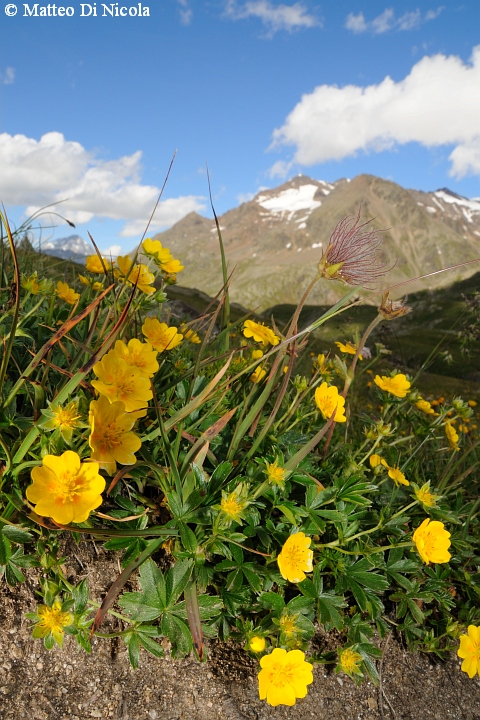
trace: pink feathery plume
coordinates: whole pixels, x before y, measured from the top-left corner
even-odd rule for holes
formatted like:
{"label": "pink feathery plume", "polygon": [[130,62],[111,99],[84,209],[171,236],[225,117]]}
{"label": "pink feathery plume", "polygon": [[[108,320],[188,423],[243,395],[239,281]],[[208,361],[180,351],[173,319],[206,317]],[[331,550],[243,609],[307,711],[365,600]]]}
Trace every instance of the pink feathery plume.
{"label": "pink feathery plume", "polygon": [[383,239],[379,230],[364,230],[372,221],[360,224],[360,207],[355,219],[348,215],[338,223],[332,234],[327,248],[322,255],[319,265],[319,272],[324,278],[341,280],[351,285],[368,287],[391,269],[380,262],[380,249]]}

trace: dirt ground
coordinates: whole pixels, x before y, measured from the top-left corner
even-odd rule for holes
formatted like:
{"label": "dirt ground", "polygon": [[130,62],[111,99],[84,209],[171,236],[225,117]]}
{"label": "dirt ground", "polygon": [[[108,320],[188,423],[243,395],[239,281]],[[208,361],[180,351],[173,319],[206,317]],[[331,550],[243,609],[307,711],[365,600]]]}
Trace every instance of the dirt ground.
{"label": "dirt ground", "polygon": [[[129,665],[126,647],[121,640],[96,640],[90,656],[80,650],[72,637],[66,637],[63,649],[45,650],[41,641],[30,638],[29,622],[23,614],[36,608],[38,581],[34,571],[29,571],[27,583],[12,590],[4,584],[0,587],[0,720],[86,720],[92,718],[112,718],[116,720],[308,720],[461,720],[480,720],[480,678],[470,680],[460,669],[460,660],[455,657],[445,663],[438,663],[423,655],[407,653],[394,638],[389,641],[381,668],[383,693],[369,682],[357,686],[346,675],[339,676],[322,666],[315,666],[313,683],[306,698],[291,708],[272,708],[258,699],[257,680],[258,665],[242,649],[232,644],[210,643],[208,664],[199,664],[192,658],[179,661],[156,659],[142,650],[140,669],[134,671]],[[67,576],[76,582],[86,575],[98,601],[118,572],[118,561],[112,554],[100,550],[96,562],[86,565],[77,552],[68,558]]]}

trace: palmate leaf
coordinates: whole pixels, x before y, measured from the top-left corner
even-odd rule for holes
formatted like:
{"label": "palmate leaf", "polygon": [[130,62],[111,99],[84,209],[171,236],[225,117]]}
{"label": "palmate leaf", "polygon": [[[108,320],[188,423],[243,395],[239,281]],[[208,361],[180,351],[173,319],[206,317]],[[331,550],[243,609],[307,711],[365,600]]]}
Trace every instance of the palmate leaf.
{"label": "palmate leaf", "polygon": [[347,589],[351,591],[360,609],[364,612],[371,612],[374,618],[383,610],[383,606],[376,594],[384,592],[389,587],[389,583],[386,577],[368,569],[371,567],[367,559],[362,559],[353,564],[346,562],[344,568],[337,581],[336,590],[344,593]]}
{"label": "palmate leaf", "polygon": [[342,630],[344,626],[344,620],[342,615],[340,609],[347,606],[343,595],[337,595],[333,592],[324,592],[323,578],[317,565],[314,570],[313,581],[307,578],[297,586],[307,598],[316,599],[317,615],[318,621],[328,630],[335,628],[338,630]]}
{"label": "palmate leaf", "polygon": [[[198,602],[201,620],[208,620],[217,615],[223,608],[223,603],[221,597],[204,594],[198,596]],[[186,601],[181,601],[174,606],[171,610],[171,613],[183,619],[187,619]]]}
{"label": "palmate leaf", "polygon": [[371,505],[371,500],[363,496],[369,493],[377,492],[377,486],[370,483],[366,482],[358,476],[352,475],[349,479],[341,478],[337,478],[335,481],[335,486],[337,489],[336,499],[355,505],[366,506]]}
{"label": "palmate leaf", "polygon": [[192,651],[193,647],[192,637],[189,629],[185,622],[181,619],[172,614],[166,613],[162,616],[161,627],[162,634],[168,637],[172,644],[172,656],[174,659],[184,657]]}
{"label": "palmate leaf", "polygon": [[141,566],[139,573],[139,582],[143,592],[134,592],[124,593],[118,600],[119,605],[125,609],[132,617],[137,622],[152,621],[160,616],[167,606],[167,593],[165,579],[163,575],[156,565],[153,560],[149,559]]}

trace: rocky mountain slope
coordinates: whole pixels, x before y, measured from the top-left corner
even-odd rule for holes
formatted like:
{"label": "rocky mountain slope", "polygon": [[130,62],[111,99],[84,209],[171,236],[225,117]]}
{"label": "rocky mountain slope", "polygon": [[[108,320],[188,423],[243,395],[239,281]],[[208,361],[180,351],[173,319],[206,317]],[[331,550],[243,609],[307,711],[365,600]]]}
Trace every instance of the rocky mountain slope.
{"label": "rocky mountain slope", "polygon": [[67,237],[45,242],[39,248],[43,253],[67,260],[71,260],[84,263],[86,256],[92,254],[93,250],[91,243],[89,244],[78,235],[71,235]]}
{"label": "rocky mountain slope", "polygon": [[[251,200],[219,217],[230,272],[234,270],[231,286],[232,299],[248,307],[261,310],[276,304],[297,302],[304,287],[315,274],[316,266],[337,222],[347,214],[354,215],[361,205],[363,220],[372,219],[372,226],[384,231],[384,261],[394,267],[384,280],[383,286],[396,284],[458,263],[480,258],[480,199],[469,200],[444,189],[429,193],[405,189],[394,183],[374,176],[360,175],[350,181],[345,179],[330,183],[299,175],[277,188],[263,191]],[[179,278],[180,283],[214,295],[222,285],[219,248],[214,222],[195,213],[191,213],[170,229],[155,236],[186,265]],[[410,283],[396,291],[397,296],[407,292],[444,286],[476,272],[479,266],[475,264]],[[309,302],[327,304],[335,301],[345,292],[340,283],[321,280],[316,287]]]}

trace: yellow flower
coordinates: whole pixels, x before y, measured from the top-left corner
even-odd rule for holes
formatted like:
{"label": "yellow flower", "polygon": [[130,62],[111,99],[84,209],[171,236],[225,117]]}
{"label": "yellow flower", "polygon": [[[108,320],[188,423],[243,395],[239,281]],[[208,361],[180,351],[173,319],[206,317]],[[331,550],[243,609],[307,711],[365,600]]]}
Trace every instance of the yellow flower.
{"label": "yellow flower", "polygon": [[160,241],[156,240],[152,240],[151,238],[146,238],[142,244],[142,247],[145,254],[155,260],[160,265],[165,262],[168,262],[173,258],[169,249],[163,247]]}
{"label": "yellow flower", "polygon": [[222,493],[223,496],[220,505],[221,510],[229,519],[240,523],[242,519],[242,513],[250,503],[245,498],[244,486],[240,483],[234,491],[230,494]]}
{"label": "yellow flower", "polygon": [[91,459],[97,461],[102,469],[111,475],[115,473],[117,462],[123,465],[133,465],[136,461],[135,452],[140,449],[142,443],[139,437],[131,431],[136,419],[126,413],[124,403],[119,401],[110,403],[106,397],[101,396],[97,401],[93,400],[90,404],[89,421],[91,428],[91,433],[89,437],[89,445],[92,450]]}
{"label": "yellow flower", "polygon": [[105,480],[99,474],[99,465],[95,462],[81,463],[79,455],[75,452],[68,450],[60,456],[47,455],[43,457],[43,466],[33,468],[31,472],[33,483],[26,490],[26,495],[29,501],[36,505],[35,512],[39,515],[49,517],[60,524],[79,523],[84,522],[93,510],[102,503],[102,493],[105,487]]}
{"label": "yellow flower", "polygon": [[266,374],[266,370],[262,368],[259,366],[257,366],[254,371],[250,377],[250,381],[254,383],[258,383],[264,378]]}
{"label": "yellow flower", "polygon": [[201,339],[197,333],[193,329],[189,328],[184,324],[182,324],[179,329],[185,339],[192,343],[197,344],[201,344]]}
{"label": "yellow flower", "polygon": [[440,497],[430,492],[430,482],[426,482],[420,489],[417,485],[413,484],[415,497],[423,506],[428,508],[435,507],[437,501]]}
{"label": "yellow flower", "polygon": [[323,354],[319,354],[314,362],[314,365],[319,369],[322,374],[327,373],[328,369],[326,365],[326,358],[325,354],[321,353]]}
{"label": "yellow flower", "polygon": [[266,644],[265,638],[260,636],[253,636],[249,643],[249,649],[256,653],[260,653],[264,651]]}
{"label": "yellow flower", "polygon": [[315,401],[317,406],[325,419],[329,419],[335,411],[335,422],[346,422],[345,411],[345,399],[339,395],[338,390],[336,386],[328,386],[326,382],[323,382],[315,391]]}
{"label": "yellow flower", "polygon": [[456,431],[451,422],[446,422],[444,428],[445,426],[445,433],[450,446],[452,450],[459,451],[458,443],[459,437]]}
{"label": "yellow flower", "polygon": [[76,292],[66,283],[58,281],[55,291],[59,298],[71,305],[75,305],[79,298],[80,298],[80,294]]}
{"label": "yellow flower", "polygon": [[177,327],[168,327],[166,323],[161,323],[155,318],[146,318],[142,328],[143,335],[147,338],[148,342],[159,352],[163,352],[166,350],[171,350],[177,346],[183,339],[183,335],[177,332]]}
{"label": "yellow flower", "polygon": [[277,561],[282,577],[287,580],[293,583],[298,583],[304,580],[306,576],[305,572],[312,572],[313,568],[313,552],[309,547],[312,539],[308,537],[302,532],[298,532],[291,535],[285,542],[279,555]]}
{"label": "yellow flower", "polygon": [[297,622],[298,620],[298,614],[292,614],[286,613],[281,616],[279,623],[279,626],[283,634],[290,637],[297,634],[299,630]]}
{"label": "yellow flower", "polygon": [[171,259],[170,261],[161,264],[161,269],[166,273],[172,276],[172,280],[176,281],[176,274],[184,269],[184,267],[178,259]]}
{"label": "yellow flower", "polygon": [[47,420],[41,422],[41,427],[47,430],[54,430],[58,428],[62,436],[67,442],[71,441],[73,430],[83,426],[81,420],[81,416],[78,411],[78,403],[72,400],[64,409],[57,403],[50,403],[48,409],[42,410],[42,413]]}
{"label": "yellow flower", "polygon": [[283,488],[285,484],[286,474],[285,470],[279,465],[276,459],[273,463],[266,463],[266,471],[268,482],[272,485],[277,486]]}
{"label": "yellow flower", "polygon": [[262,323],[257,323],[251,320],[246,320],[244,323],[243,333],[245,337],[252,338],[256,342],[262,342],[264,346],[271,345],[275,346],[279,344],[280,338],[273,333],[273,331]]}
{"label": "yellow flower", "polygon": [[45,281],[38,282],[37,277],[37,273],[36,271],[30,276],[22,276],[21,285],[22,287],[34,295],[41,293]]}
{"label": "yellow flower", "polygon": [[451,544],[450,539],[450,533],[446,531],[443,524],[439,521],[431,521],[427,517],[413,534],[413,538],[416,548],[422,559],[427,565],[429,562],[440,563],[450,562],[451,554],[447,551]]}
{"label": "yellow flower", "polygon": [[388,475],[394,482],[397,487],[400,485],[409,486],[409,482],[399,468],[395,467],[389,467],[388,471]]}
{"label": "yellow flower", "polygon": [[155,287],[152,287],[155,277],[148,269],[147,265],[141,264],[133,265],[132,259],[127,256],[117,256],[117,263],[119,270],[114,270],[114,276],[124,282],[126,282],[130,285],[136,285],[138,289],[149,295],[155,293]]}
{"label": "yellow flower", "polygon": [[109,271],[112,269],[112,265],[110,261],[106,258],[102,257],[103,263],[102,262],[97,254],[86,257],[86,269],[90,272],[98,274],[103,274],[107,271]]}
{"label": "yellow flower", "polygon": [[434,410],[429,402],[421,398],[415,403],[415,407],[420,410],[426,414],[431,414],[435,415],[436,414]]}
{"label": "yellow flower", "polygon": [[274,707],[281,705],[293,706],[298,698],[304,698],[307,694],[307,686],[313,682],[313,665],[305,661],[305,654],[299,650],[286,651],[285,649],[275,648],[271,654],[263,656],[260,661],[261,670],[258,676],[259,684],[259,696],[261,700],[266,700],[268,704]]}
{"label": "yellow flower", "polygon": [[98,393],[107,397],[110,402],[121,401],[125,404],[126,413],[141,410],[146,414],[146,406],[153,395],[151,390],[149,381],[142,372],[132,367],[122,358],[117,355],[115,351],[111,351],[93,366],[93,371],[98,379],[91,383]]}
{"label": "yellow flower", "polygon": [[62,604],[57,600],[52,606],[41,605],[38,607],[37,614],[39,621],[35,626],[32,635],[35,638],[41,638],[45,637],[51,633],[55,641],[62,647],[64,635],[64,627],[71,625],[73,622],[73,617],[70,613],[62,611]]}
{"label": "yellow flower", "polygon": [[345,673],[350,676],[361,674],[360,664],[362,660],[362,656],[357,652],[350,648],[346,648],[340,653],[339,660],[339,665],[341,669]]}
{"label": "yellow flower", "polygon": [[380,455],[376,454],[372,454],[369,459],[370,465],[372,469],[373,469],[382,464],[382,465],[386,464],[384,460],[382,459]]}
{"label": "yellow flower", "polygon": [[93,282],[88,278],[87,277],[80,274],[79,273],[78,278],[83,285],[90,287],[95,291],[99,291],[103,289],[103,284],[99,282]]}
{"label": "yellow flower", "polygon": [[153,376],[159,370],[159,365],[156,359],[157,353],[148,342],[144,343],[134,337],[127,344],[121,340],[116,341],[114,351],[117,355],[125,360],[129,366],[138,370],[145,376],[149,378]]}
{"label": "yellow flower", "polygon": [[264,354],[262,350],[258,349],[254,349],[251,354],[252,360],[254,360],[262,358]]}
{"label": "yellow flower", "polygon": [[467,403],[469,406],[473,408],[477,406],[477,401],[473,400],[469,400]]}
{"label": "yellow flower", "polygon": [[400,373],[392,377],[375,375],[374,381],[379,388],[397,397],[402,398],[406,397],[408,391],[409,391],[411,384],[407,379],[405,375]]}
{"label": "yellow flower", "polygon": [[142,244],[143,250],[147,256],[151,257],[158,266],[165,272],[171,274],[175,274],[184,269],[179,260],[173,259],[173,258],[169,249],[163,247],[160,241],[147,238]]}
{"label": "yellow flower", "polygon": [[480,676],[480,627],[469,624],[467,634],[460,635],[460,647],[456,654],[463,659],[461,670],[467,673],[471,680],[477,672]]}
{"label": "yellow flower", "polygon": [[[338,341],[335,342],[335,343],[341,352],[350,354],[355,355],[357,351],[357,345],[353,344],[348,341],[344,344]],[[361,353],[359,356],[359,360],[363,360],[363,357]]]}

